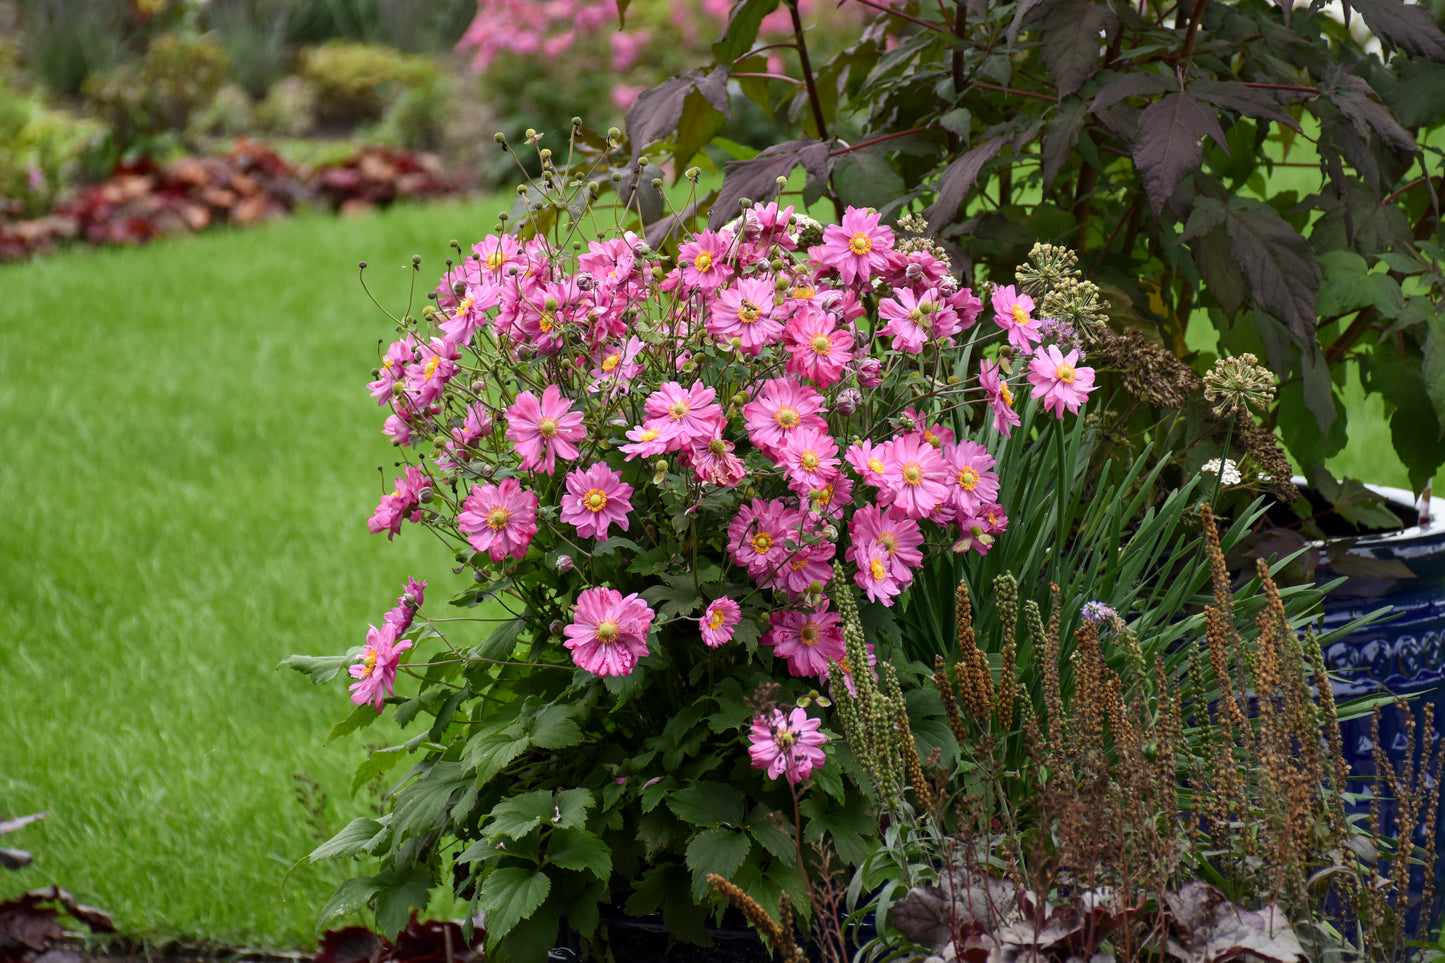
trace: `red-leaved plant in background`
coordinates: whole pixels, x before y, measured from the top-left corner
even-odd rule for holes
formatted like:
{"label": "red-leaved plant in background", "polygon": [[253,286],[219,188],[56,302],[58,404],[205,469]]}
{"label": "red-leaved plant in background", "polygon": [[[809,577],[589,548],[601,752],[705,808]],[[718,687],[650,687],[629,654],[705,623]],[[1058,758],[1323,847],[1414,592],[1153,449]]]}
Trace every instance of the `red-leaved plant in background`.
{"label": "red-leaved plant in background", "polygon": [[[423,605],[425,583],[413,582],[361,648],[344,657],[287,660],[321,682],[349,667],[356,710],[338,732],[369,724],[389,701],[403,727],[430,716],[405,744],[373,753],[358,779],[415,759],[382,818],[359,817],[312,856],[380,856],[380,872],[347,881],[324,915],[374,903],[381,930],[394,933],[443,878],[482,912],[490,952],[503,959],[542,959],[562,923],[586,937],[598,931],[601,905],[621,904],[630,915],[659,911],[676,937],[705,943],[705,921],[726,909],[706,878],[718,873],[765,906],[788,894],[805,923],[810,914],[796,842],[772,814],[795,811],[794,783],[811,780],[796,817],[807,843],[825,836],[842,864],[857,864],[877,826],[865,795],[844,789],[842,768],[809,706],[825,707],[830,665],[872,672],[846,660],[836,592],[866,597],[863,619],[880,659],[897,637],[890,611],[931,557],[988,550],[1006,532],[994,457],[1013,428],[1017,393],[1026,390],[1059,416],[1079,409],[1093,385],[1064,324],[1044,324],[1027,300],[1002,287],[985,302],[955,277],[948,260],[911,219],[898,232],[870,210],[852,209],[826,227],[777,202],[752,204],[719,231],[683,232],[666,256],[590,201],[596,190],[539,153],[545,175],[527,193],[532,205],[573,212],[545,233],[490,233],[446,267],[418,321],[405,313],[369,384],[401,463],[368,521],[375,534],[437,537],[472,578],[444,610]],[[747,697],[770,682],[780,709],[758,716]],[[395,685],[398,672],[419,677],[420,686]]]}

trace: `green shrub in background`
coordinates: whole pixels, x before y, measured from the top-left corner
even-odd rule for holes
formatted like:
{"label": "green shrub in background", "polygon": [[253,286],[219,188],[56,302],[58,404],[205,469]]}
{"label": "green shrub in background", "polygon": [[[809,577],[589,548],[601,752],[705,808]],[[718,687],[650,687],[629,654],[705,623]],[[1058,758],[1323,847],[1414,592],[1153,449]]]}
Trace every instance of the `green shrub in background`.
{"label": "green shrub in background", "polygon": [[61,187],[72,177],[86,148],[102,135],[100,124],[79,118],[69,112],[50,108],[38,93],[23,93],[14,89],[0,76],[0,197],[12,202],[5,213],[22,217],[38,216],[51,208]]}
{"label": "green shrub in background", "polygon": [[389,105],[407,91],[430,86],[435,89],[441,81],[439,68],[425,57],[405,54],[391,48],[377,45],[343,41],[332,41],[320,46],[301,50],[297,74],[314,86],[318,119],[322,124],[347,125],[380,120]]}
{"label": "green shrub in background", "polygon": [[[140,62],[128,61],[103,74],[92,74],[83,86],[85,95],[109,127],[110,139],[106,160],[112,162],[136,150],[153,155],[165,155],[171,140],[186,132],[194,115],[210,104],[225,81],[228,73],[228,58],[222,46],[213,38],[180,33],[163,33],[152,40]],[[111,164],[98,161],[94,166],[103,172]]]}

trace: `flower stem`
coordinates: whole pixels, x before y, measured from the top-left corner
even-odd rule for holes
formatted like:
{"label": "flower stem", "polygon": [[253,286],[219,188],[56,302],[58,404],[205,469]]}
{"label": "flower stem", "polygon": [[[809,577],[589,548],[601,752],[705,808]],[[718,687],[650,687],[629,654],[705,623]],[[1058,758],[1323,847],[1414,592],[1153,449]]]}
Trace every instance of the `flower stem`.
{"label": "flower stem", "polygon": [[1210,511],[1214,512],[1218,496],[1223,484],[1223,477],[1228,459],[1232,436],[1238,414],[1238,408],[1235,408],[1231,415],[1219,464],[1219,470],[1216,476],[1216,480],[1210,500]]}

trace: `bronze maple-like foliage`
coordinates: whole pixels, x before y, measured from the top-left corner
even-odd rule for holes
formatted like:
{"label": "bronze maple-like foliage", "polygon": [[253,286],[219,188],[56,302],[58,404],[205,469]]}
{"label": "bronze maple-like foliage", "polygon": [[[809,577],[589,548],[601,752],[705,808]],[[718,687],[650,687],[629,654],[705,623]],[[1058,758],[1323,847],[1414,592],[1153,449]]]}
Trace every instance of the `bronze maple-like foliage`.
{"label": "bronze maple-like foliage", "polygon": [[[1390,401],[1392,437],[1418,491],[1445,461],[1445,366],[1434,363],[1445,346],[1438,310],[1445,284],[1438,203],[1445,181],[1428,135],[1445,123],[1445,37],[1427,5],[1391,0],[1349,0],[1342,23],[1319,9],[1263,2],[1122,3],[1111,0],[1020,0],[1010,3],[851,0],[878,12],[855,44],[825,63],[811,64],[801,30],[788,68],[795,82],[759,79],[758,22],[790,0],[740,0],[709,67],[675,78],[639,97],[626,119],[633,159],[660,146],[683,168],[716,133],[735,104],[719,94],[728,82],[774,117],[784,141],[728,165],[710,211],[713,227],[735,217],[739,199],[772,197],[778,177],[806,170],[805,196],[897,214],[920,207],[952,248],[955,263],[1002,282],[1036,240],[1072,246],[1110,301],[1116,327],[1149,329],[1160,343],[1184,356],[1184,328],[1207,314],[1229,353],[1251,351],[1266,360],[1283,384],[1269,421],[1307,474],[1322,477],[1324,460],[1344,446],[1346,413],[1339,394],[1346,363],[1356,362],[1366,385]],[[1348,20],[1361,18],[1374,37],[1368,49],[1353,37]],[[1137,427],[1146,432],[1153,414],[1141,410]]]}

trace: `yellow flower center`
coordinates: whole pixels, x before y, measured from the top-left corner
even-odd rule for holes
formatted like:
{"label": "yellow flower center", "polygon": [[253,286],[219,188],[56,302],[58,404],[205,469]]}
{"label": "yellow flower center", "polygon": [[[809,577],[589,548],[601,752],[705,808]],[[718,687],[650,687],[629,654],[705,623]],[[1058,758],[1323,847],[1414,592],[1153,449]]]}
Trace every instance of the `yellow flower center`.
{"label": "yellow flower center", "polygon": [[765,532],[760,532],[753,537],[751,541],[751,545],[758,554],[765,554],[771,549],[773,542],[771,535]]}
{"label": "yellow flower center", "polygon": [[792,289],[790,293],[790,297],[796,299],[805,299],[812,298],[816,293],[814,289],[806,286],[799,286]]}
{"label": "yellow flower center", "polygon": [[775,411],[775,423],[780,427],[786,429],[790,429],[798,425],[800,421],[800,414],[797,409],[789,405],[782,405]]}
{"label": "yellow flower center", "polygon": [[1022,306],[1015,304],[1012,309],[1012,315],[1015,323],[1022,326],[1028,324],[1029,318],[1026,310]]}
{"label": "yellow flower center", "polygon": [[424,366],[424,370],[423,374],[424,380],[429,380],[433,375],[440,362],[439,356],[434,356],[429,358]]}
{"label": "yellow flower center", "polygon": [[551,418],[542,418],[538,424],[538,432],[543,438],[550,439],[556,435],[558,430],[557,422]]}
{"label": "yellow flower center", "polygon": [[1072,384],[1076,376],[1074,367],[1069,364],[1066,363],[1056,366],[1056,377],[1063,382]]}
{"label": "yellow flower center", "polygon": [[506,255],[499,251],[489,254],[486,259],[485,264],[487,269],[493,271],[500,269],[507,259]]}
{"label": "yellow flower center", "polygon": [[898,546],[895,532],[885,532],[880,534],[878,538],[879,544],[883,546],[890,557],[896,554]]}
{"label": "yellow flower center", "polygon": [[784,727],[779,727],[774,735],[774,740],[780,749],[789,751],[796,742],[796,735],[790,730]]}
{"label": "yellow flower center", "polygon": [[804,624],[800,632],[800,641],[805,645],[811,647],[815,646],[820,640],[821,633],[818,624],[810,621]]}
{"label": "yellow flower center", "polygon": [[819,334],[812,339],[811,345],[816,353],[821,354],[828,354],[831,350],[831,340],[825,335]]}
{"label": "yellow flower center", "polygon": [[885,471],[885,466],[877,457],[870,457],[868,461],[868,466],[871,471],[878,474],[883,474]]}
{"label": "yellow flower center", "polygon": [[607,503],[607,496],[602,490],[594,488],[588,491],[583,498],[583,504],[589,511],[598,512],[604,509]]}
{"label": "yellow flower center", "polygon": [[924,429],[924,440],[933,447],[936,448],[940,447],[941,441],[939,437],[928,429]]}
{"label": "yellow flower center", "polygon": [[510,510],[502,506],[496,506],[488,513],[487,520],[488,527],[492,530],[499,530],[506,527],[512,514]]}
{"label": "yellow flower center", "polygon": [[457,315],[463,315],[469,311],[473,305],[475,299],[468,297],[459,303],[457,311]]}
{"label": "yellow flower center", "polygon": [[605,357],[602,362],[601,367],[604,372],[610,372],[617,368],[620,362],[620,352],[613,352]]}
{"label": "yellow flower center", "polygon": [[880,581],[886,579],[886,569],[881,560],[875,558],[870,561],[870,570],[872,577],[876,580]]}
{"label": "yellow flower center", "polygon": [[554,316],[550,311],[543,314],[539,320],[539,327],[543,334],[550,333],[554,326]]}
{"label": "yellow flower center", "polygon": [[811,450],[805,450],[801,456],[800,463],[804,470],[811,472],[817,469],[819,462],[819,458],[815,452]]}
{"label": "yellow flower center", "polygon": [[706,251],[701,251],[694,257],[694,266],[697,271],[702,272],[707,272],[713,267],[713,257],[711,253]]}
{"label": "yellow flower center", "polygon": [[966,466],[958,471],[957,476],[958,485],[967,491],[973,491],[976,487],[979,481],[980,475],[970,466]]}
{"label": "yellow flower center", "polygon": [[685,400],[678,400],[672,404],[669,410],[672,420],[679,420],[685,417],[691,411],[690,406]]}
{"label": "yellow flower center", "polygon": [[613,643],[620,633],[620,627],[614,619],[606,618],[597,623],[594,633],[598,641],[605,645]]}
{"label": "yellow flower center", "polygon": [[710,453],[716,456],[721,456],[727,453],[727,444],[722,438],[713,438],[707,444],[707,448]]}
{"label": "yellow flower center", "polygon": [[867,234],[860,232],[853,235],[849,242],[850,251],[855,255],[864,255],[870,252],[872,247],[872,242]]}
{"label": "yellow flower center", "polygon": [[737,312],[738,319],[745,324],[750,324],[755,322],[760,316],[760,310],[757,305],[747,300],[741,300]]}
{"label": "yellow flower center", "polygon": [[378,655],[374,649],[368,649],[363,657],[362,662],[364,669],[362,678],[368,678],[373,672],[378,659]]}
{"label": "yellow flower center", "polygon": [[1000,384],[1000,393],[1002,398],[1009,407],[1013,407],[1014,403],[1014,396],[1012,392],[1006,384]]}
{"label": "yellow flower center", "polygon": [[721,628],[725,620],[725,612],[720,608],[714,610],[710,618],[709,627],[714,630]]}
{"label": "yellow flower center", "polygon": [[653,440],[659,435],[660,431],[657,429],[644,429],[640,435],[639,440],[643,442],[649,442]]}
{"label": "yellow flower center", "polygon": [[904,481],[911,486],[916,486],[920,484],[924,476],[921,466],[917,463],[908,463],[902,467],[901,475]]}

